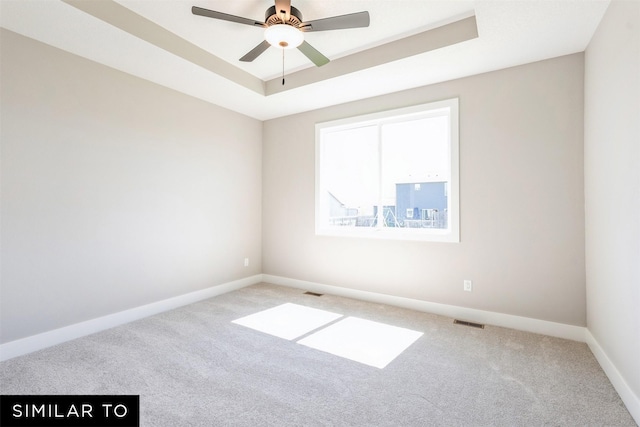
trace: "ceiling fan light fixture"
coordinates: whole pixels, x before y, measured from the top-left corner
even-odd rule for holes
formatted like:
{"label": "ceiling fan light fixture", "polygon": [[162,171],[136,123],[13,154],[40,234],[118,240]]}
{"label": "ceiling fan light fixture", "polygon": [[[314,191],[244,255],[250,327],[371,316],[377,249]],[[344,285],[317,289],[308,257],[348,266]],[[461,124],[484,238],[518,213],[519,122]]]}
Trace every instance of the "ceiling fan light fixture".
{"label": "ceiling fan light fixture", "polygon": [[277,25],[272,25],[267,28],[264,33],[265,39],[271,46],[283,49],[292,49],[301,45],[304,40],[304,36],[302,32],[293,26],[286,24],[275,24]]}

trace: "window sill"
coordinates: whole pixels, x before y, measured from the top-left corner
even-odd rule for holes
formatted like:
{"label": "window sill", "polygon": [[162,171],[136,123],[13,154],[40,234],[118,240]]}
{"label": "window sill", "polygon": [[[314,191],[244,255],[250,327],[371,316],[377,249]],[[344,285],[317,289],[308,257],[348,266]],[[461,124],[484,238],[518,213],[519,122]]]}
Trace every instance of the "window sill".
{"label": "window sill", "polygon": [[379,229],[375,228],[363,229],[321,228],[316,230],[316,236],[339,237],[362,238],[387,240],[410,241],[435,242],[460,243],[459,233],[451,230],[419,230],[413,229],[409,231],[406,229]]}

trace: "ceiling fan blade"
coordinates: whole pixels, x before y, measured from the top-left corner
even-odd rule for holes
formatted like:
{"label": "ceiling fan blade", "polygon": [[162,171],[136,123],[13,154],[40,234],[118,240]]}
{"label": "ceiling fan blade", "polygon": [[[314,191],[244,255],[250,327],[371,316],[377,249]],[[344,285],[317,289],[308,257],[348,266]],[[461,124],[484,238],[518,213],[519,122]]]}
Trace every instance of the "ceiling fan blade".
{"label": "ceiling fan blade", "polygon": [[211,10],[193,6],[192,9],[192,14],[217,19],[248,25],[262,27],[266,27],[265,23],[246,18],[241,17]]}
{"label": "ceiling fan blade", "polygon": [[297,48],[318,67],[322,66],[331,61],[317,50],[311,46],[308,42],[305,41]]}
{"label": "ceiling fan blade", "polygon": [[315,31],[322,31],[355,28],[368,27],[370,23],[370,17],[367,11],[349,14],[326,18],[305,22],[301,24],[300,29],[302,31],[308,32]]}
{"label": "ceiling fan blade", "polygon": [[291,1],[289,0],[275,0],[276,13],[277,13],[280,17],[283,11],[285,15],[285,22],[289,20],[291,11]]}
{"label": "ceiling fan blade", "polygon": [[240,61],[245,62],[251,62],[270,47],[270,44],[265,40],[264,40],[241,58],[240,57]]}

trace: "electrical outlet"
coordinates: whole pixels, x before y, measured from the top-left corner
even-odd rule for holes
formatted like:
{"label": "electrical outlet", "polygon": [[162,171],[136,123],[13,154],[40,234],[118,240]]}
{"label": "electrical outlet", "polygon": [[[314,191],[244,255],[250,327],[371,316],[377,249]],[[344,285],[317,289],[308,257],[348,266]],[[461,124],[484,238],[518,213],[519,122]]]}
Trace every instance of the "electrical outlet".
{"label": "electrical outlet", "polygon": [[249,265],[249,258],[245,258],[244,261],[244,267],[248,267]]}
{"label": "electrical outlet", "polygon": [[464,280],[464,291],[471,292],[473,289],[473,285],[471,280]]}

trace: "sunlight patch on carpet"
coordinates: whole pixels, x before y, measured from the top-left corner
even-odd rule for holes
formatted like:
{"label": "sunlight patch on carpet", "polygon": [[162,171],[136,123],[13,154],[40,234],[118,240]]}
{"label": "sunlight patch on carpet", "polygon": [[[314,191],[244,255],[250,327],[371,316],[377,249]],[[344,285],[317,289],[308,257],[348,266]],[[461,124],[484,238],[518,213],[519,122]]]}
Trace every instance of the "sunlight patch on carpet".
{"label": "sunlight patch on carpet", "polygon": [[313,334],[298,341],[298,343],[322,351],[381,369],[385,367],[420,337],[424,334],[420,332],[354,317],[348,317]]}
{"label": "sunlight patch on carpet", "polygon": [[235,320],[232,322],[255,330],[289,340],[295,339],[335,320],[343,315],[322,310],[291,303],[287,303]]}

